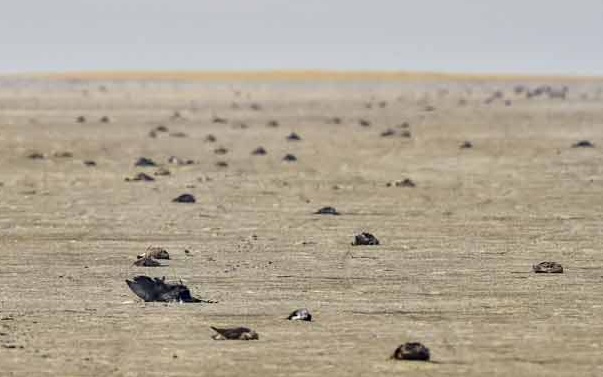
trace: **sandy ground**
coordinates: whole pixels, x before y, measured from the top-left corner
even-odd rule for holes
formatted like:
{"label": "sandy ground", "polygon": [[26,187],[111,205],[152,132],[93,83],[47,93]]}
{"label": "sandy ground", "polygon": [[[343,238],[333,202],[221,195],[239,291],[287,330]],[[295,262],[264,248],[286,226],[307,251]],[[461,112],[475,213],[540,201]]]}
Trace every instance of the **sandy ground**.
{"label": "sandy ground", "polygon": [[[179,81],[38,81],[3,79],[0,88],[0,374],[4,376],[384,376],[603,376],[603,257],[601,250],[603,171],[603,100],[600,83],[571,83],[567,101],[513,95],[511,82],[444,82],[190,83]],[[123,280],[141,274],[183,281],[199,297],[220,301],[212,305],[144,303],[131,293]],[[433,363],[400,362],[387,359],[395,348],[405,341],[419,341],[431,348]],[[260,341],[212,341],[210,326],[246,325],[260,333]],[[136,256],[151,245],[167,247],[172,257],[165,268],[132,267]],[[145,155],[172,171],[153,182],[125,182],[138,171],[153,174],[157,168],[135,168],[134,162]],[[530,266],[544,260],[558,261],[566,268],[563,275],[535,275]],[[382,242],[378,247],[351,247],[354,234],[368,230]],[[316,319],[311,324],[284,320],[294,308],[308,307]],[[512,106],[499,101],[484,105],[484,100],[494,89],[503,89]],[[326,204],[338,208],[342,216],[319,216],[311,213]],[[188,137],[147,134],[161,124]],[[196,204],[171,203],[182,192],[196,195]],[[197,162],[186,167],[167,164],[171,155]],[[386,183],[411,178],[417,187],[388,187]],[[592,140],[596,148],[570,148],[581,138]],[[261,145],[269,154],[255,157],[249,153]],[[401,137],[403,121],[409,123],[410,138]],[[296,154],[298,162],[282,162],[285,153]],[[293,130],[302,137],[299,142],[285,140]],[[473,149],[458,149],[465,139],[475,144]],[[28,159],[31,152],[44,153],[46,159]],[[226,124],[211,122],[214,115],[228,119]],[[218,146],[229,149],[225,156],[213,153]],[[387,128],[395,129],[395,136],[380,137]],[[218,138],[214,144],[204,141],[209,133]],[[358,125],[359,118],[372,122],[368,128]],[[96,167],[84,166],[83,160],[96,160]],[[71,152],[74,157],[55,157],[59,152]],[[279,127],[267,127],[269,120],[278,120]],[[340,116],[341,125],[328,121]],[[106,114],[111,123],[98,122]],[[175,110],[183,119],[171,119]],[[74,122],[82,114],[86,123]]]}

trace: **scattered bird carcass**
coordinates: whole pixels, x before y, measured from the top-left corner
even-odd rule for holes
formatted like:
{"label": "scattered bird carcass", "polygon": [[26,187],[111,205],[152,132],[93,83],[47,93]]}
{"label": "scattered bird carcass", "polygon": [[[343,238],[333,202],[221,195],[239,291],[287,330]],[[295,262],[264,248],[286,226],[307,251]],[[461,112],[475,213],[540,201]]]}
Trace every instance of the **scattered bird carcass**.
{"label": "scattered bird carcass", "polygon": [[312,316],[308,309],[304,308],[300,309],[298,309],[292,312],[287,318],[288,320],[297,321],[312,321]]}
{"label": "scattered bird carcass", "polygon": [[563,273],[563,269],[562,265],[556,262],[549,261],[545,261],[539,263],[532,266],[534,272],[537,273]]}
{"label": "scattered bird carcass", "polygon": [[142,275],[134,277],[132,280],[125,279],[128,286],[135,294],[146,302],[171,302],[194,303],[215,303],[214,301],[201,299],[192,296],[188,287],[181,282],[177,283],[171,283],[165,282],[165,277],[159,278],[153,278]]}
{"label": "scattered bird carcass", "polygon": [[355,236],[355,241],[351,244],[354,246],[369,245],[373,246],[374,245],[379,245],[380,241],[372,234],[367,232],[363,232]]}
{"label": "scattered bird carcass", "polygon": [[317,210],[314,214],[327,215],[340,215],[340,213],[333,207],[329,206],[325,206]]}
{"label": "scattered bird carcass", "polygon": [[259,340],[259,335],[255,331],[246,327],[220,328],[212,326],[209,327],[217,333],[212,336],[212,339],[217,340]]}
{"label": "scattered bird carcass", "polygon": [[421,343],[417,342],[408,342],[403,344],[396,348],[391,358],[396,360],[419,361],[429,361],[431,357],[430,351],[426,346]]}

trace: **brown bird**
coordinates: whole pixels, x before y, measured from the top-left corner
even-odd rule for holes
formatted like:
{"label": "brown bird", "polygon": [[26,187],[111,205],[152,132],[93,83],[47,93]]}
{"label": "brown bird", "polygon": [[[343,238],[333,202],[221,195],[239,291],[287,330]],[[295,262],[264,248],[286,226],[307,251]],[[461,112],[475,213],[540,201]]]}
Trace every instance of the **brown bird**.
{"label": "brown bird", "polygon": [[259,338],[258,334],[255,331],[245,327],[225,328],[218,328],[210,326],[212,330],[216,331],[216,334],[212,335],[212,339],[217,340],[258,340]]}

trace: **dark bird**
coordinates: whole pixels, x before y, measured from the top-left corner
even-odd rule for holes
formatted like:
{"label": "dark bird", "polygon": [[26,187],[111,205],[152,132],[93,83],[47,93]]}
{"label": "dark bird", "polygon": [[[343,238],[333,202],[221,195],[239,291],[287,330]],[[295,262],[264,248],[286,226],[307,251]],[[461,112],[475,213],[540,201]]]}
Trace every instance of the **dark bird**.
{"label": "dark bird", "polygon": [[532,266],[535,273],[563,273],[563,269],[562,265],[556,262],[545,261]]}
{"label": "dark bird", "polygon": [[141,267],[161,267],[165,265],[163,265],[151,257],[146,256],[136,260],[133,264],[133,265]]}
{"label": "dark bird", "polygon": [[254,331],[250,329],[245,327],[225,328],[218,328],[211,326],[209,327],[217,333],[211,337],[215,340],[258,340],[259,338],[258,334]]}
{"label": "dark bird", "polygon": [[153,167],[158,165],[152,160],[152,159],[144,157],[141,157],[136,161],[135,166],[144,167]]}
{"label": "dark bird", "polygon": [[473,148],[473,144],[469,141],[465,141],[460,145],[460,149],[469,149]]}
{"label": "dark bird", "polygon": [[196,202],[196,198],[191,194],[183,194],[173,199],[172,202],[181,203],[194,203]]}
{"label": "dark bird", "polygon": [[588,140],[581,140],[572,145],[573,148],[593,148],[594,146],[594,144]]}
{"label": "dark bird", "polygon": [[314,214],[329,215],[340,215],[340,214],[335,208],[330,206],[325,206],[327,207],[323,207],[316,211]]}
{"label": "dark bird", "polygon": [[283,161],[292,162],[297,161],[297,157],[295,155],[291,154],[287,154],[283,157]]}
{"label": "dark bird", "polygon": [[302,308],[304,309],[300,309],[296,310],[290,314],[287,318],[289,320],[311,321],[312,321],[312,316],[308,309]]}
{"label": "dark bird", "polygon": [[378,239],[373,235],[369,233],[365,232],[362,233],[355,236],[355,241],[351,244],[355,246],[362,245],[379,245],[380,243]]}
{"label": "dark bird", "polygon": [[396,349],[391,357],[393,359],[401,360],[424,361],[430,361],[430,352],[428,348],[422,344],[417,342],[409,342],[401,345]]}
{"label": "dark bird", "polygon": [[126,280],[126,282],[130,288],[135,294],[146,302],[173,302],[194,303],[198,302],[209,303],[214,303],[214,301],[198,299],[192,296],[189,289],[181,283],[166,283],[164,278],[152,278],[145,276],[137,276],[130,280]]}
{"label": "dark bird", "polygon": [[266,149],[260,146],[261,147],[259,147],[255,149],[250,153],[253,155],[266,155],[267,153]]}
{"label": "dark bird", "polygon": [[301,138],[297,133],[293,132],[292,133],[288,135],[286,139],[289,141],[300,141],[301,139]]}

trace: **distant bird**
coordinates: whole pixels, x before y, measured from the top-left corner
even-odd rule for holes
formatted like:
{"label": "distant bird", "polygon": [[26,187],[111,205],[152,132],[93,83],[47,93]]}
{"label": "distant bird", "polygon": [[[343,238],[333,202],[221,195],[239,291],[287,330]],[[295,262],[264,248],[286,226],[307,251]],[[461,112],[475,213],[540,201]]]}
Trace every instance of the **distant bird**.
{"label": "distant bird", "polygon": [[37,152],[33,152],[26,156],[30,159],[37,160],[41,159],[45,159],[46,157],[43,153]]}
{"label": "distant bird", "polygon": [[420,361],[430,361],[430,352],[428,348],[422,344],[417,342],[409,342],[401,345],[396,349],[391,357],[393,359],[401,360]]}
{"label": "distant bird", "polygon": [[582,140],[577,142],[572,145],[573,148],[593,148],[594,146],[594,144],[588,140]]}
{"label": "distant bird", "polygon": [[136,161],[135,166],[140,167],[154,167],[158,165],[152,160],[152,159],[144,157],[141,157]]}
{"label": "distant bird", "polygon": [[125,181],[129,182],[138,181],[144,181],[146,182],[155,181],[155,178],[145,173],[140,172],[133,177],[131,178],[129,177],[125,178]]}
{"label": "distant bird", "polygon": [[297,133],[293,132],[292,133],[288,135],[286,139],[289,141],[300,141],[301,139],[301,138]]}
{"label": "distant bird", "polygon": [[362,245],[379,245],[380,243],[378,239],[373,235],[369,233],[365,232],[362,233],[355,236],[355,241],[351,244],[355,246]]}
{"label": "distant bird", "polygon": [[556,262],[545,261],[532,266],[535,273],[563,273],[563,269],[562,265]]}
{"label": "distant bird", "polygon": [[214,303],[214,301],[198,299],[192,296],[189,289],[181,282],[179,283],[166,283],[164,278],[152,278],[145,276],[137,276],[130,280],[126,280],[126,282],[129,287],[135,294],[146,302],[172,302],[195,303],[199,302],[208,303]]}
{"label": "distant bird", "polygon": [[259,335],[255,331],[245,327],[225,328],[218,328],[211,326],[209,327],[217,333],[211,337],[215,340],[259,340]]}
{"label": "distant bird", "polygon": [[408,178],[405,179],[400,181],[396,181],[394,182],[395,183],[389,182],[385,185],[388,187],[396,186],[394,187],[410,187],[408,188],[416,187],[416,183],[410,179]]}
{"label": "distant bird", "polygon": [[214,116],[212,119],[212,122],[218,124],[224,124],[228,123],[228,120],[226,118],[222,118],[218,116]]}
{"label": "distant bird", "polygon": [[261,147],[258,147],[251,152],[252,155],[266,155],[267,153],[266,149],[260,146]]}
{"label": "distant bird", "polygon": [[381,132],[380,136],[383,137],[387,137],[394,136],[396,131],[390,128],[386,130],[382,132]]}
{"label": "distant bird", "polygon": [[326,206],[321,208],[315,212],[314,213],[314,214],[329,215],[340,215],[340,214],[335,208],[330,206]]}
{"label": "distant bird", "polygon": [[362,119],[360,119],[359,122],[360,125],[364,127],[367,127],[371,125],[371,124],[368,120]]}
{"label": "distant bird", "polygon": [[157,246],[149,246],[146,251],[146,252],[138,255],[137,258],[140,259],[147,257],[157,259],[164,259],[169,260],[170,258],[168,251],[165,248]]}
{"label": "distant bird", "polygon": [[283,161],[292,162],[293,162],[297,161],[297,157],[295,155],[291,154],[287,154],[283,157]]}
{"label": "distant bird", "polygon": [[171,175],[171,171],[169,169],[162,167],[161,166],[158,170],[153,173],[156,176],[167,176]]}
{"label": "distant bird", "polygon": [[308,309],[302,308],[304,309],[300,309],[296,310],[290,314],[287,318],[289,320],[311,321],[312,321],[312,316]]}
{"label": "distant bird", "polygon": [[136,260],[133,264],[133,265],[141,267],[161,267],[165,265],[163,265],[152,258],[147,256],[144,257]]}
{"label": "distant bird", "polygon": [[194,203],[196,202],[196,198],[191,194],[183,194],[173,199],[172,202],[181,203]]}
{"label": "distant bird", "polygon": [[214,151],[215,154],[222,155],[226,154],[228,151],[228,149],[224,147],[218,147],[220,148],[216,148]]}
{"label": "distant bird", "polygon": [[460,146],[459,148],[462,149],[469,149],[473,148],[473,144],[469,141],[464,141]]}

